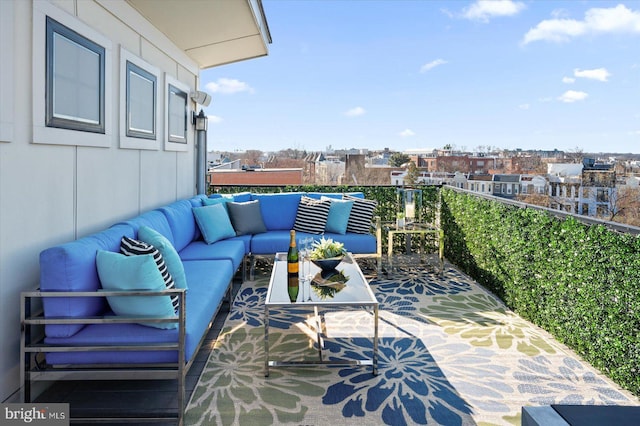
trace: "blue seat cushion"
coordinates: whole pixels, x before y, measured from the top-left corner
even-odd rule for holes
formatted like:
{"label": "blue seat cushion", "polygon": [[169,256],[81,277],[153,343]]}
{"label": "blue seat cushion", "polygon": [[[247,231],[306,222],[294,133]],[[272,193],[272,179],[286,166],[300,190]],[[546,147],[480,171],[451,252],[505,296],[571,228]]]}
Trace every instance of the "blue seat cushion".
{"label": "blue seat cushion", "polygon": [[264,194],[252,194],[252,200],[260,200],[260,207],[264,223],[268,231],[277,230],[289,230],[293,229],[296,217],[298,206],[303,193],[296,192],[290,193]]}
{"label": "blue seat cushion", "polygon": [[[290,238],[290,231],[280,230],[276,230],[272,231],[269,231],[265,233],[253,235],[251,242],[251,254],[273,254],[279,252],[285,252],[288,250]],[[296,237],[299,238],[298,232]]]}
{"label": "blue seat cushion", "polygon": [[[194,203],[200,202],[201,207],[201,200],[193,199],[191,200],[181,200],[170,204],[159,209],[165,216],[171,230],[172,237],[170,241],[178,252],[192,241],[199,238],[200,235],[192,209]],[[166,236],[159,228],[153,228],[161,233]]]}
{"label": "blue seat cushion", "polygon": [[157,231],[164,236],[175,246],[175,240],[169,223],[164,213],[159,208],[142,214],[134,218],[121,222],[130,226],[137,232],[140,227],[145,225]]}
{"label": "blue seat cushion", "polygon": [[[191,359],[212,317],[226,294],[232,275],[232,264],[226,260],[215,260],[213,261],[189,261],[184,263],[189,289],[186,296],[186,305],[187,311],[186,322],[185,363]],[[72,337],[46,337],[46,344],[75,345],[88,345],[109,343],[116,344],[127,344],[177,342],[178,336],[178,329],[167,330],[151,328],[136,324],[94,324],[86,326]],[[63,352],[47,353],[46,358],[49,364],[106,364],[121,363],[132,364],[177,362],[177,351],[105,351],[103,352]]]}
{"label": "blue seat cushion", "polygon": [[233,271],[235,271],[239,268],[246,253],[245,248],[245,243],[241,240],[235,239],[222,240],[212,244],[208,244],[202,240],[193,242],[184,248],[179,254],[183,261],[202,260],[213,259],[217,260],[224,259],[228,260],[232,263]]}
{"label": "blue seat cushion", "polygon": [[343,243],[347,251],[356,254],[373,254],[377,253],[377,244],[376,237],[372,234],[362,234],[348,233],[344,234],[326,233],[323,236],[328,239],[329,238]]}
{"label": "blue seat cushion", "polygon": [[[40,253],[40,290],[45,291],[98,291],[101,287],[96,265],[96,254],[98,250],[106,250],[119,253],[121,239],[124,235],[133,238],[135,233],[132,227],[124,224],[119,224],[98,233],[74,241],[49,248]],[[109,309],[105,299],[97,297],[88,298],[43,298],[45,317],[77,317],[101,315]],[[59,337],[70,337],[85,326],[81,324],[46,324],[45,329],[46,336]]]}

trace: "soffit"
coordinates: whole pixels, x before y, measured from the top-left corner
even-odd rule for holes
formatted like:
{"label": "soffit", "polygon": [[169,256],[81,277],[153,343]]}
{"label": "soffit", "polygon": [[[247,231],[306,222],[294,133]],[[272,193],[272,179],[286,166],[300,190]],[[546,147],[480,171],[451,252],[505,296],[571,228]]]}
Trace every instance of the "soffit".
{"label": "soffit", "polygon": [[223,64],[268,55],[268,45],[271,41],[269,31],[260,0],[125,0],[136,10],[198,64],[199,68],[207,68]]}

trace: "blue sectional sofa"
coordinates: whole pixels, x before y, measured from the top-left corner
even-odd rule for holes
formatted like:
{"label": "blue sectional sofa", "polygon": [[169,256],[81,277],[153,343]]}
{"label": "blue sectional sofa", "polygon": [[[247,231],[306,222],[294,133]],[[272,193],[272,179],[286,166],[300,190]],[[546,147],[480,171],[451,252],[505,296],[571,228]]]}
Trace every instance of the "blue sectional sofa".
{"label": "blue sectional sofa", "polygon": [[[201,195],[175,202],[114,225],[98,233],[44,250],[40,255],[40,290],[22,293],[21,377],[24,402],[31,402],[32,382],[41,380],[110,379],[176,379],[179,404],[177,418],[181,424],[185,398],[185,377],[214,317],[225,300],[230,302],[232,279],[240,272],[244,280],[247,269],[251,270],[255,256],[264,256],[287,250],[290,230],[295,227],[298,208],[303,196],[318,199],[327,194],[286,193],[276,194],[241,193],[226,197]],[[121,273],[101,266],[101,258],[114,258],[119,262],[125,255],[118,255],[123,237],[140,240],[144,233],[163,255],[165,263],[175,282],[175,288],[157,287],[107,288],[105,276]],[[199,209],[230,202],[234,208],[258,204],[263,227],[259,233],[229,234],[212,242],[195,212]],[[369,256],[381,261],[380,225],[378,220],[371,233],[327,233],[323,235],[343,242],[348,250],[359,256]],[[143,312],[122,314],[120,306],[154,306],[177,297],[178,308],[169,315]],[[321,235],[298,232],[298,238]],[[36,331],[44,325],[44,336]],[[341,198],[343,194],[329,194],[335,198]],[[362,199],[361,192],[351,195]],[[144,269],[136,266],[133,274]],[[41,305],[42,311],[35,310]]]}

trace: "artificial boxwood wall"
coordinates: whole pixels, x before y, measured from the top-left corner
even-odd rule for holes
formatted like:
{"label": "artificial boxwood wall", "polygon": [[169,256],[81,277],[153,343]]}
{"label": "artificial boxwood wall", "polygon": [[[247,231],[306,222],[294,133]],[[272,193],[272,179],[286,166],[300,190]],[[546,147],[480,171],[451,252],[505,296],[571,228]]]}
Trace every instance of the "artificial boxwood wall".
{"label": "artificial boxwood wall", "polygon": [[555,217],[544,211],[514,206],[443,188],[442,193],[441,221],[445,235],[445,257],[504,300],[506,304],[520,315],[550,332],[619,384],[640,396],[640,238],[630,235],[607,230],[603,225],[587,225],[572,217],[564,219]]}

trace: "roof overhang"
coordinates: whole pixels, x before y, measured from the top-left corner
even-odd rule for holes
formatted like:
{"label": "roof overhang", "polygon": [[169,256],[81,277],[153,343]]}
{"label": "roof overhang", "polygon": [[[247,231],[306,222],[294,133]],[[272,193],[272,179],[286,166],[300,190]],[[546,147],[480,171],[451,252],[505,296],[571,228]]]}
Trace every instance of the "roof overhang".
{"label": "roof overhang", "polygon": [[125,0],[188,56],[196,62],[201,69],[268,55],[268,45],[272,41],[261,0]]}

